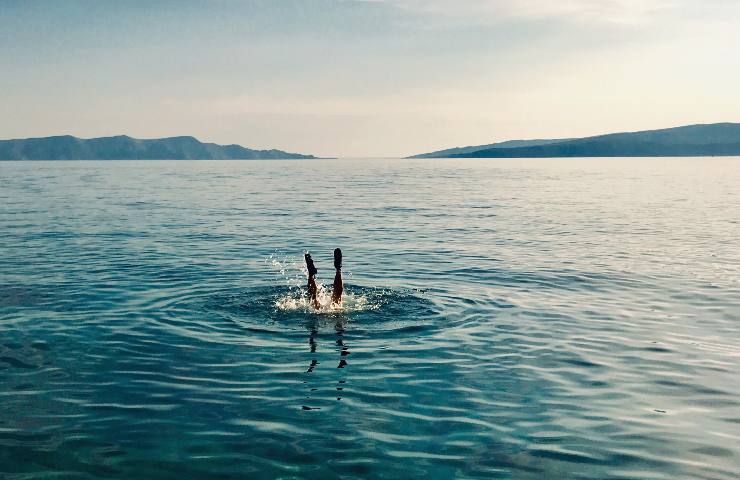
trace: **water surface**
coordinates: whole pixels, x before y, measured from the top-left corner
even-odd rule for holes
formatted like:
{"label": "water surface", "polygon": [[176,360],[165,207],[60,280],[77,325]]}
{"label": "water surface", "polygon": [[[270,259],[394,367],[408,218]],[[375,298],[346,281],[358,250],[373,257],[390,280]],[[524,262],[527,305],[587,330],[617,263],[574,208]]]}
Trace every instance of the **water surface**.
{"label": "water surface", "polygon": [[[706,159],[394,160],[123,162],[0,162],[0,476],[4,478],[127,479],[238,478],[443,478],[736,479],[740,468],[740,158]],[[343,247],[348,298],[344,310],[315,312],[304,307],[302,252],[310,249],[319,269],[319,280],[330,288],[332,249]]]}

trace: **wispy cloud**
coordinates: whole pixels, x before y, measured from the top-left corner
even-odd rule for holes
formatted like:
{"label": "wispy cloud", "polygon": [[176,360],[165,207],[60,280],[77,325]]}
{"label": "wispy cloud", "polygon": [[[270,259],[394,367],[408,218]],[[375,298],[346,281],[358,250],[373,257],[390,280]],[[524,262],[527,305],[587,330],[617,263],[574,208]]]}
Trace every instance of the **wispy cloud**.
{"label": "wispy cloud", "polygon": [[531,0],[467,0],[463,2],[456,0],[356,0],[371,2],[385,3],[411,12],[442,15],[450,17],[466,17],[479,21],[491,21],[511,19],[539,19],[558,18],[576,21],[589,21],[619,23],[644,23],[658,15],[679,8],[687,0],[561,0],[553,1]]}

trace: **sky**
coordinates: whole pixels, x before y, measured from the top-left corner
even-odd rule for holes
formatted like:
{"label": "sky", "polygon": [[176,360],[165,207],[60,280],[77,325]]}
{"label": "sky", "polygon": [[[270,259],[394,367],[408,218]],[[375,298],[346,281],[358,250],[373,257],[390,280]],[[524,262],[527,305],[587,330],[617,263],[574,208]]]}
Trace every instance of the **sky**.
{"label": "sky", "polygon": [[392,157],[511,139],[573,137],[701,123],[740,121],[740,0],[177,0],[0,0],[0,139],[69,134],[85,138],[125,134],[141,139],[191,134],[203,141],[339,157]]}

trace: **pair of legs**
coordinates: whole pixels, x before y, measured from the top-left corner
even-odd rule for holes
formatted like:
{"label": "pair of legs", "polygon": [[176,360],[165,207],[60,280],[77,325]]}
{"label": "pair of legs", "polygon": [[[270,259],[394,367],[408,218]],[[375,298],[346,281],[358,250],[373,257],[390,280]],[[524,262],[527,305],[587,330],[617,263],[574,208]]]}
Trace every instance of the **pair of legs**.
{"label": "pair of legs", "polygon": [[[334,259],[335,275],[332,293],[332,304],[341,305],[343,290],[343,282],[341,270],[342,264],[342,251],[337,247],[334,251]],[[317,271],[310,253],[305,253],[305,259],[308,271],[308,290],[310,299],[315,309],[320,309],[321,306],[318,300],[317,295],[318,291],[315,278]]]}

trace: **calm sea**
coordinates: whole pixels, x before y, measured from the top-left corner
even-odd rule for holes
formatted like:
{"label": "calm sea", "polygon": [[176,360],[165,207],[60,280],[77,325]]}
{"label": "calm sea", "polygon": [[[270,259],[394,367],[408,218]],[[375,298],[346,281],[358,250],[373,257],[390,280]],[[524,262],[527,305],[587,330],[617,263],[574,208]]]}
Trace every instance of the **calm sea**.
{"label": "calm sea", "polygon": [[[0,162],[0,477],[4,479],[449,478],[738,479],[740,468],[740,158],[697,159],[417,160]],[[323,284],[331,288],[333,248],[342,247],[347,297],[343,311],[306,309],[302,252],[312,252]]]}

